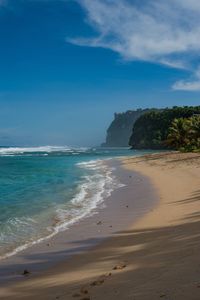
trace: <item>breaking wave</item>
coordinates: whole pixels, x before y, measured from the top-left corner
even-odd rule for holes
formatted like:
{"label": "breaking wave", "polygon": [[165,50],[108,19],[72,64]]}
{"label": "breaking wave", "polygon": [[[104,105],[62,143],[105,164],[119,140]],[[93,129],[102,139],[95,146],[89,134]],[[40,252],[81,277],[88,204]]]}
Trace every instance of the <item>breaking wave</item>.
{"label": "breaking wave", "polygon": [[0,242],[4,245],[14,238],[17,239],[18,235],[29,234],[33,237],[26,242],[9,251],[0,256],[1,260],[13,255],[35,244],[39,243],[52,237],[59,232],[66,230],[75,223],[86,217],[90,216],[98,212],[98,208],[104,207],[105,203],[105,199],[109,197],[114,190],[123,186],[113,174],[113,169],[107,164],[105,160],[91,160],[86,162],[80,162],[76,164],[77,167],[86,171],[87,170],[87,175],[82,176],[74,197],[69,201],[66,204],[58,205],[52,218],[52,224],[46,228],[45,235],[39,235],[40,231],[40,227],[38,221],[33,218],[16,218],[8,220],[7,229],[4,234],[0,233]]}
{"label": "breaking wave", "polygon": [[11,156],[27,154],[45,154],[47,155],[51,153],[60,153],[58,152],[65,153],[75,154],[82,153],[88,151],[88,148],[83,147],[79,148],[73,148],[66,146],[40,146],[38,147],[0,147],[0,156]]}

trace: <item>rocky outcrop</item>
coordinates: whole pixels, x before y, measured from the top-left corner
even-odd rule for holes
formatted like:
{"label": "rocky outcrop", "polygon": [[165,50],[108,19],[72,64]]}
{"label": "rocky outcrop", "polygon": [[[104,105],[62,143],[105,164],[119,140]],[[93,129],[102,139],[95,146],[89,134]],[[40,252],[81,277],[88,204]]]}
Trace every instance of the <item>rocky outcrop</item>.
{"label": "rocky outcrop", "polygon": [[122,113],[115,113],[114,115],[114,119],[107,130],[106,142],[101,145],[104,147],[128,147],[129,145],[129,140],[132,133],[133,126],[136,120],[143,114],[149,111],[149,109],[139,109],[135,110],[130,110],[126,112]]}

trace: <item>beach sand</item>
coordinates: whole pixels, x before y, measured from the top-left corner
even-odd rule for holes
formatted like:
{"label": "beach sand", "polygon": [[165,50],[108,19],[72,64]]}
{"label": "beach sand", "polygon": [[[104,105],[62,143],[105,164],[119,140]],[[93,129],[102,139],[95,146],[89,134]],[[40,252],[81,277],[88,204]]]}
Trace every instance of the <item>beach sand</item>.
{"label": "beach sand", "polygon": [[[141,174],[149,177],[159,196],[159,203],[126,229],[113,233],[111,237],[89,250],[74,256],[70,259],[57,264],[54,268],[50,268],[45,272],[36,276],[28,274],[21,281],[0,286],[0,299],[35,299],[39,300],[52,299],[63,299],[100,300],[129,299],[134,300],[175,299],[186,300],[200,299],[200,154],[163,153],[134,158],[125,158],[121,163],[130,173],[130,181],[135,179],[131,171],[136,171]],[[126,201],[126,196],[124,192],[122,200]],[[137,183],[142,187],[142,179]],[[140,201],[139,195],[137,201]]]}

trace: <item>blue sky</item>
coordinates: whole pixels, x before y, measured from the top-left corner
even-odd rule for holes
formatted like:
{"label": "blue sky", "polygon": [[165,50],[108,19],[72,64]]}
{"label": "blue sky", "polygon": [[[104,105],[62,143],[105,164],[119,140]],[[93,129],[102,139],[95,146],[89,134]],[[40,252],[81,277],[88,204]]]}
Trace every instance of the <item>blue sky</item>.
{"label": "blue sky", "polygon": [[106,129],[111,121],[114,113],[142,107],[161,107],[177,105],[200,105],[200,72],[199,63],[200,39],[200,3],[196,0],[169,0],[162,4],[152,0],[144,0],[142,7],[139,0],[85,0],[79,1],[51,0],[0,0],[0,145],[40,145],[49,144],[81,146],[97,145],[104,141]]}

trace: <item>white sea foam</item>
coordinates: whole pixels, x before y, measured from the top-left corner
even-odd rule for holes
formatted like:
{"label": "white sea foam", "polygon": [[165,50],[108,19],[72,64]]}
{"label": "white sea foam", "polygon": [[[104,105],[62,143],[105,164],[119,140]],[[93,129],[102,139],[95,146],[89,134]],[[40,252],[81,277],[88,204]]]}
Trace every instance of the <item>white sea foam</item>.
{"label": "white sea foam", "polygon": [[78,163],[77,165],[82,168],[84,168],[95,171],[95,173],[84,177],[84,183],[79,187],[79,191],[76,195],[71,201],[71,208],[65,209],[58,209],[57,212],[58,220],[60,220],[56,226],[54,230],[59,231],[64,230],[74,223],[87,216],[91,216],[92,214],[97,213],[97,209],[104,201],[107,198],[111,195],[112,191],[123,186],[112,173],[112,168],[107,165],[104,160],[90,160],[92,161]]}
{"label": "white sea foam", "polygon": [[[90,170],[92,174],[82,177],[83,181],[81,185],[79,185],[79,189],[76,194],[67,207],[61,207],[56,210],[56,216],[55,214],[56,224],[48,228],[50,233],[46,236],[28,242],[23,245],[19,246],[12,251],[4,255],[0,256],[0,260],[6,258],[26,249],[27,248],[34,245],[46,240],[52,237],[58,233],[67,229],[72,225],[77,222],[84,218],[92,215],[98,212],[97,208],[100,208],[104,202],[105,199],[111,195],[112,191],[123,186],[117,179],[113,174],[113,168],[109,167],[105,162],[105,160],[90,160],[90,161],[78,163],[77,166]],[[35,222],[33,219],[27,220],[13,220],[13,225],[17,225],[16,222],[26,227],[29,224]]]}
{"label": "white sea foam", "polygon": [[0,156],[6,156],[22,154],[27,153],[45,153],[62,152],[71,152],[73,153],[84,152],[88,150],[88,148],[80,147],[82,148],[73,148],[66,146],[41,146],[37,147],[4,147],[0,148]]}

